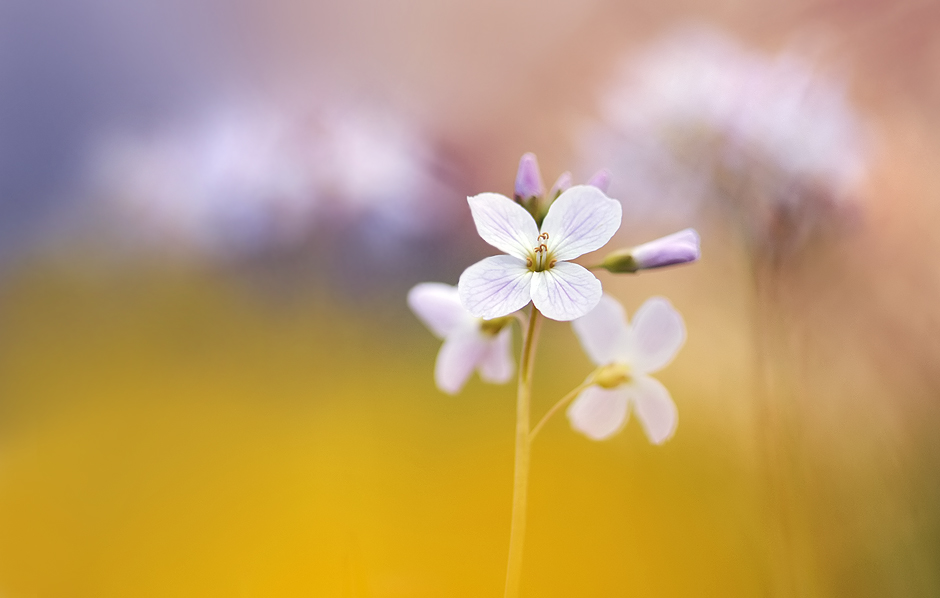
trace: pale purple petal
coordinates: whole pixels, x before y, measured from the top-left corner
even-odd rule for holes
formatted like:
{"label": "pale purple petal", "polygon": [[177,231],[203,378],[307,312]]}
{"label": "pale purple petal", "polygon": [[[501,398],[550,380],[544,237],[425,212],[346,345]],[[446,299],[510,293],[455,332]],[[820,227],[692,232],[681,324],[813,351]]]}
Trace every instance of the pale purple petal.
{"label": "pale purple petal", "polygon": [[636,372],[643,374],[653,373],[668,365],[684,343],[686,336],[684,323],[680,314],[674,309],[669,301],[661,297],[654,297],[647,300],[639,309],[634,317],[631,328],[627,359]]}
{"label": "pale purple petal", "polygon": [[520,259],[525,260],[539,244],[538,240],[539,230],[531,214],[514,201],[502,195],[494,193],[484,193],[467,198],[478,233],[484,241],[502,251]]}
{"label": "pale purple petal", "polygon": [[593,274],[581,266],[567,262],[559,262],[553,268],[540,272],[533,273],[531,295],[534,305],[548,318],[560,321],[568,321],[583,316],[596,306],[602,294],[601,283]]}
{"label": "pale purple petal", "polygon": [[503,255],[486,258],[467,268],[460,277],[458,287],[461,303],[473,316],[489,319],[508,315],[524,307],[531,299],[532,272],[527,268],[525,263],[512,256]]}
{"label": "pale purple petal", "polygon": [[472,319],[471,315],[463,306],[460,301],[457,287],[441,283],[420,283],[410,290],[407,297],[408,305],[419,319],[439,338],[443,338],[456,328]]}
{"label": "pale purple petal", "polygon": [[624,427],[628,416],[628,396],[624,387],[609,389],[604,389],[597,386],[590,386],[579,395],[567,410],[567,416],[573,428],[594,440],[603,440],[618,432]]}
{"label": "pale purple petal", "polygon": [[641,375],[635,377],[630,383],[621,387],[628,393],[633,404],[633,409],[643,428],[649,440],[654,444],[661,444],[672,437],[677,426],[677,409],[667,389],[657,380],[649,376]]}
{"label": "pale purple petal", "polygon": [[587,184],[596,187],[606,194],[610,184],[611,177],[609,171],[602,169],[593,175],[589,180]]}
{"label": "pale purple petal", "polygon": [[630,251],[638,269],[649,269],[697,261],[700,257],[700,241],[698,233],[690,228],[638,246]]}
{"label": "pale purple petal", "polygon": [[573,321],[572,326],[582,346],[594,364],[600,366],[612,363],[616,356],[623,354],[623,347],[628,341],[630,331],[625,311],[620,303],[605,293],[600,299],[596,307],[585,315]]}
{"label": "pale purple petal", "polygon": [[550,254],[557,260],[569,260],[598,249],[605,245],[619,228],[621,223],[622,209],[619,202],[608,197],[596,187],[581,185],[569,188],[551,205],[540,230],[549,235],[547,243]]}
{"label": "pale purple petal", "polygon": [[531,153],[525,153],[520,160],[515,183],[515,194],[517,198],[524,199],[532,197],[541,197],[544,193],[544,188],[537,160],[535,155]]}
{"label": "pale purple petal", "polygon": [[511,353],[511,328],[507,326],[488,342],[487,351],[479,365],[479,372],[482,379],[488,382],[499,384],[506,383],[512,378],[514,371],[514,363]]}
{"label": "pale purple petal", "polygon": [[435,382],[439,389],[450,394],[455,394],[460,391],[471,374],[477,367],[486,354],[489,340],[477,328],[469,327],[457,330],[446,338],[438,354],[435,366]]}

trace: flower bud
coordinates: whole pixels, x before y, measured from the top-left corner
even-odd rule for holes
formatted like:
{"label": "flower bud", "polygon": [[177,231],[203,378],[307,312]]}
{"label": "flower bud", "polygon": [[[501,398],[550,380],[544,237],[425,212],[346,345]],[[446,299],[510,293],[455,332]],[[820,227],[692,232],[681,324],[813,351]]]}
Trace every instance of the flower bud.
{"label": "flower bud", "polygon": [[693,262],[700,258],[700,241],[697,232],[690,228],[633,248],[618,250],[607,255],[600,266],[611,272],[618,273],[632,273],[642,269],[658,268],[678,264]]}
{"label": "flower bud", "polygon": [[557,198],[562,193],[572,186],[572,177],[571,173],[566,171],[560,175],[554,184],[548,196],[553,200]]}
{"label": "flower bud", "polygon": [[608,190],[610,182],[610,173],[606,169],[602,169],[593,175],[589,180],[587,184],[596,187],[606,194]]}
{"label": "flower bud", "polygon": [[524,201],[533,198],[541,197],[544,193],[544,189],[537,160],[535,155],[531,153],[525,153],[520,160],[515,183],[515,199],[518,201]]}

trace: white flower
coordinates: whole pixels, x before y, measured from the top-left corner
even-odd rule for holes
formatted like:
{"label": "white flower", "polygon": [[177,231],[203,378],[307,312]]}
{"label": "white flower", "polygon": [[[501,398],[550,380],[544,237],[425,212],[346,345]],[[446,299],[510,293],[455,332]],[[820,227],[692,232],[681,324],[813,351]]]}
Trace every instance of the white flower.
{"label": "white flower", "polygon": [[455,394],[460,391],[473,371],[478,370],[482,379],[492,383],[505,383],[513,376],[514,364],[511,355],[511,330],[509,318],[482,320],[471,315],[461,304],[456,287],[440,283],[421,283],[410,289],[407,299],[410,308],[435,335],[444,340],[435,364],[435,381],[439,389],[450,394]]}
{"label": "white flower", "polygon": [[466,269],[460,278],[458,285],[461,302],[475,316],[485,318],[505,316],[524,307],[530,300],[548,318],[565,321],[582,316],[596,305],[602,294],[601,284],[587,269],[567,261],[600,248],[607,243],[620,226],[622,209],[619,202],[609,198],[597,187],[584,185],[572,187],[562,193],[549,209],[540,228],[530,214],[521,206],[505,196],[494,193],[484,193],[467,199],[479,234],[486,242],[508,254],[486,258]]}
{"label": "white flower", "polygon": [[594,440],[602,440],[618,432],[626,422],[631,405],[650,441],[660,445],[673,435],[677,422],[677,409],[667,389],[650,375],[668,365],[685,341],[685,329],[681,316],[666,299],[659,297],[650,298],[639,308],[632,325],[628,324],[624,308],[615,300],[605,294],[593,311],[573,322],[574,329],[586,353],[599,369],[593,376],[594,384],[583,390],[566,412],[573,427]]}

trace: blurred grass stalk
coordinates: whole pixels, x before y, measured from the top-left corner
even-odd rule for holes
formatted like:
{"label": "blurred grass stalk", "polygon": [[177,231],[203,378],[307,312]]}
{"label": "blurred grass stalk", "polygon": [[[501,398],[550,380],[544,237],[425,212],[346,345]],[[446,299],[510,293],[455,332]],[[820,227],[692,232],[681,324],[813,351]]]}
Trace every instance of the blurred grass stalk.
{"label": "blurred grass stalk", "polygon": [[799,365],[798,353],[793,345],[793,330],[781,305],[781,264],[776,253],[758,250],[754,255],[752,265],[755,299],[754,327],[755,367],[755,394],[758,402],[756,428],[762,470],[762,494],[765,511],[768,586],[773,597],[815,596],[824,594],[818,577],[807,498],[811,475],[807,468],[806,439],[802,424],[803,405],[806,400],[805,378]]}

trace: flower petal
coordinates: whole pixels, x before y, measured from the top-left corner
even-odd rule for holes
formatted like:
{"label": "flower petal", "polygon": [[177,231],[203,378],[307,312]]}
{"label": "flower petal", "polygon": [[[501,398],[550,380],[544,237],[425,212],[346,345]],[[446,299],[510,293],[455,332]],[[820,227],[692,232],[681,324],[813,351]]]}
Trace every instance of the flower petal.
{"label": "flower petal", "polygon": [[661,444],[672,437],[677,425],[677,409],[667,389],[657,380],[648,376],[640,375],[635,377],[630,383],[621,387],[626,390],[633,402],[635,412],[649,440],[654,444]]}
{"label": "flower petal", "polygon": [[465,308],[474,316],[487,319],[505,316],[525,306],[530,300],[532,273],[523,262],[512,256],[501,255],[486,258],[469,267],[461,274],[458,285],[460,299]]}
{"label": "flower petal", "polygon": [[602,366],[613,362],[616,356],[623,352],[622,348],[628,341],[630,332],[625,311],[620,303],[605,293],[600,299],[596,307],[585,315],[572,321],[573,328],[584,350],[595,365]]}
{"label": "flower petal", "polygon": [[620,227],[622,214],[621,204],[616,200],[609,198],[599,189],[593,186],[579,185],[570,188],[559,196],[551,206],[542,224],[541,232],[550,234],[547,243],[549,251],[554,258],[560,260],[569,260],[598,249],[605,245]]}
{"label": "flower petal", "polygon": [[408,305],[418,318],[439,338],[443,338],[462,324],[466,324],[474,318],[463,306],[460,301],[457,287],[441,283],[420,283],[410,290],[407,297]]}
{"label": "flower petal", "polygon": [[488,342],[488,349],[479,365],[479,372],[482,379],[490,383],[501,384],[508,382],[512,377],[515,365],[511,354],[511,328],[507,326]]}
{"label": "flower petal", "polygon": [[597,386],[590,386],[579,395],[567,410],[567,415],[573,428],[594,440],[604,440],[621,430],[627,421],[628,413],[628,396],[624,387],[609,389],[604,389]]}
{"label": "flower petal", "polygon": [[632,323],[628,351],[626,358],[636,372],[644,374],[656,372],[669,364],[684,343],[686,336],[685,327],[681,316],[666,298],[654,297],[647,300],[639,309],[635,315]]}
{"label": "flower petal", "polygon": [[485,356],[488,348],[488,340],[477,328],[467,327],[458,330],[446,338],[438,354],[435,366],[435,382],[439,389],[450,394],[455,394],[460,391],[471,374]]}
{"label": "flower petal", "polygon": [[512,200],[502,195],[494,193],[484,193],[467,198],[478,233],[484,241],[506,253],[524,261],[539,244],[537,240],[539,231],[534,219],[524,208]]}
{"label": "flower petal", "polygon": [[601,282],[586,269],[579,265],[566,262],[559,262],[552,269],[533,273],[531,292],[531,298],[536,307],[548,318],[560,321],[568,321],[585,315],[596,306],[602,294]]}

